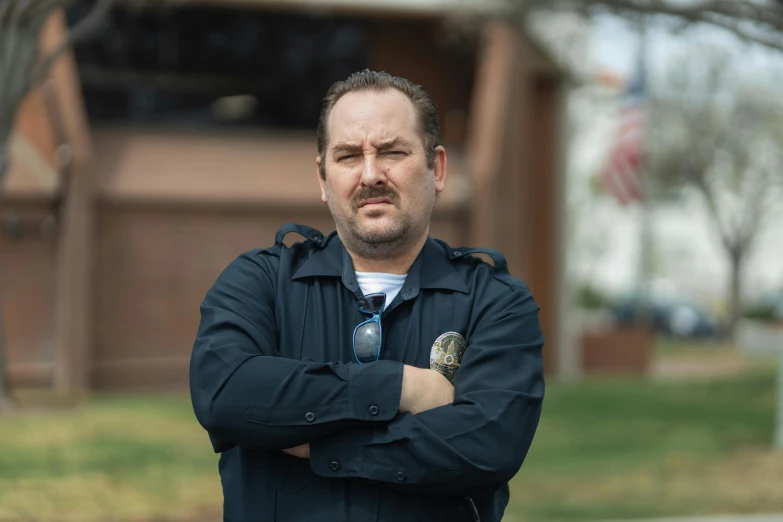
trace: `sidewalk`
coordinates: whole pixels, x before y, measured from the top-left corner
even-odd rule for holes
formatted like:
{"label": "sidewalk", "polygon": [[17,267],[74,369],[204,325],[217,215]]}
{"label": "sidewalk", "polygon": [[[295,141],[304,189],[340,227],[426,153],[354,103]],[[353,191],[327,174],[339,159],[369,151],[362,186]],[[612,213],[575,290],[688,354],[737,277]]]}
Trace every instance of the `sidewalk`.
{"label": "sidewalk", "polygon": [[647,519],[604,521],[607,522],[783,522],[783,513],[778,514],[754,515],[727,515],[715,516],[693,517],[669,518]]}

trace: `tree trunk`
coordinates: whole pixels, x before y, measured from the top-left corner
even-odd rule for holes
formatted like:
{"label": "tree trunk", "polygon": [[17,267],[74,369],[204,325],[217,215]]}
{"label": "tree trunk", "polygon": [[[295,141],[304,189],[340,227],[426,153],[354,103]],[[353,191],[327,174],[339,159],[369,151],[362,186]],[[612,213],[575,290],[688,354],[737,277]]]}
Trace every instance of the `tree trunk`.
{"label": "tree trunk", "polygon": [[777,413],[775,434],[773,444],[775,449],[783,453],[783,350],[780,350],[778,355],[779,359],[779,364],[777,384]]}
{"label": "tree trunk", "polygon": [[742,292],[742,271],[745,252],[738,249],[729,251],[731,266],[729,293],[729,318],[727,334],[732,343],[736,342],[736,329],[741,316],[742,300],[741,302]]}
{"label": "tree trunk", "polygon": [[[2,306],[3,308],[2,295],[0,292],[0,411],[7,410],[13,408],[15,404],[12,398],[8,381],[7,364],[3,323]],[[0,144],[0,198],[2,195],[2,190],[7,169],[10,162],[9,159],[8,149],[9,145],[8,140],[3,140]]]}
{"label": "tree trunk", "polygon": [[12,397],[9,386],[5,353],[5,344],[4,333],[2,325],[2,320],[0,320],[0,412],[15,408],[15,402]]}

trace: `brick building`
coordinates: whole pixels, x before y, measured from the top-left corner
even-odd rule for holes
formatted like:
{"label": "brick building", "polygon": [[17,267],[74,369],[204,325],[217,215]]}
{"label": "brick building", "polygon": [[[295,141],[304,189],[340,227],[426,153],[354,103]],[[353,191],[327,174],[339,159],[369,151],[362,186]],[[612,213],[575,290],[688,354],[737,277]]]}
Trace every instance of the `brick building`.
{"label": "brick building", "polygon": [[[198,304],[222,268],[240,252],[272,243],[275,230],[287,221],[301,222],[328,232],[334,228],[326,206],[320,203],[315,175],[315,124],[320,98],[332,82],[365,67],[401,75],[423,85],[437,100],[449,160],[449,183],[436,208],[432,234],[453,244],[499,248],[507,255],[511,272],[529,283],[540,304],[546,338],[545,363],[549,374],[556,370],[560,314],[562,182],[559,125],[563,75],[541,49],[525,35],[491,18],[469,24],[447,0],[407,2],[315,1],[278,2],[258,0],[217,5],[194,2],[155,9],[114,11],[105,30],[56,63],[46,84],[29,95],[19,113],[13,147],[13,164],[0,201],[0,293],[12,383],[21,386],[50,386],[67,392],[183,388],[187,385],[187,363],[199,317]],[[44,47],[53,48],[80,14],[78,3],[70,12],[55,14],[42,35]]]}

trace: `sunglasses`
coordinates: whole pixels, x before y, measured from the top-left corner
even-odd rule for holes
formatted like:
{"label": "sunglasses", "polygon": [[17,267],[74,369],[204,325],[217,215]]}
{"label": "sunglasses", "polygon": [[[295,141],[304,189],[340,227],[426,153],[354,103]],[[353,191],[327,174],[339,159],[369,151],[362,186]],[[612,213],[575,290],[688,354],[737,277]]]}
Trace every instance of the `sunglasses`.
{"label": "sunglasses", "polygon": [[370,318],[356,326],[353,335],[353,348],[356,361],[360,364],[377,361],[380,354],[382,336],[381,331],[381,314],[384,308],[386,297],[386,293],[375,293],[360,297],[357,303],[358,312]]}

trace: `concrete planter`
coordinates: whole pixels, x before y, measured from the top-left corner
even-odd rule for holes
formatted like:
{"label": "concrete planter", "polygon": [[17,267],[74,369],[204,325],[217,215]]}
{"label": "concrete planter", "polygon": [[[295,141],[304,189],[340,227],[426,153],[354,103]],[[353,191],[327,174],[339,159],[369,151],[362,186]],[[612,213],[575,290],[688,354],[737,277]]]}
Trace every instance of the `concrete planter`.
{"label": "concrete planter", "polygon": [[654,348],[654,336],[649,328],[639,327],[629,327],[625,328],[615,328],[598,331],[585,331],[581,337],[581,362],[582,370],[585,375],[614,374],[642,375],[648,373],[652,364]]}
{"label": "concrete planter", "polygon": [[742,351],[756,355],[772,355],[781,353],[783,350],[783,325],[774,323],[766,323],[758,321],[748,320],[743,320],[738,324],[737,331],[737,343]]}

